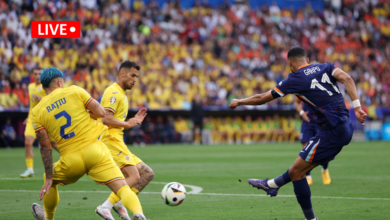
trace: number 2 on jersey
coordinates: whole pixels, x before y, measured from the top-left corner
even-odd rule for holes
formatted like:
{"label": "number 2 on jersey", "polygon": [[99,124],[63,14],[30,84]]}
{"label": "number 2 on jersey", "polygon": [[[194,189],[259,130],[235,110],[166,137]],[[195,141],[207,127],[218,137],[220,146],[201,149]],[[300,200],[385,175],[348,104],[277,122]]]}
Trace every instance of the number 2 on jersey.
{"label": "number 2 on jersey", "polygon": [[71,126],[71,116],[65,111],[63,111],[59,113],[55,115],[54,115],[56,120],[62,117],[65,117],[67,122],[66,123],[66,124],[60,127],[60,136],[66,140],[67,139],[71,138],[75,136],[75,134],[76,133],[72,132],[68,134],[65,134],[65,129]]}

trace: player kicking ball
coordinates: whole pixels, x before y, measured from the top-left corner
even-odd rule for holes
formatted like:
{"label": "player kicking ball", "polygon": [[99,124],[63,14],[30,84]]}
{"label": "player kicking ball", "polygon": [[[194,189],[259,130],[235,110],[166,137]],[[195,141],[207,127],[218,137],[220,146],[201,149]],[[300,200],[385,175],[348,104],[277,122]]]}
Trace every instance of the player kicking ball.
{"label": "player kicking ball", "polygon": [[[108,147],[115,162],[122,172],[125,178],[127,183],[133,192],[138,195],[153,178],[154,174],[151,168],[145,164],[142,160],[130,152],[123,140],[123,130],[131,128],[141,124],[146,115],[146,108],[141,109],[134,117],[126,121],[128,110],[128,100],[125,92],[132,89],[138,79],[140,67],[135,62],[125,61],[119,66],[119,74],[117,82],[108,87],[105,91],[102,98],[101,103],[105,110],[106,114],[101,120],[104,125],[108,126],[108,133],[102,137],[102,142]],[[101,205],[96,208],[95,212],[103,218],[107,220],[114,220],[110,210],[113,209],[124,220],[129,220],[130,218],[120,198],[115,193],[111,193],[108,199]]]}
{"label": "player kicking ball", "polygon": [[310,188],[306,179],[306,173],[319,165],[323,165],[334,159],[344,146],[349,144],[352,138],[353,128],[351,123],[350,116],[336,82],[340,82],[344,84],[349,95],[353,102],[356,118],[364,125],[367,115],[361,108],[354,82],[348,74],[328,62],[324,64],[308,64],[309,60],[304,49],[300,47],[294,47],[288,53],[288,61],[292,72],[289,74],[288,78],[280,82],[273,90],[244,99],[233,99],[228,107],[234,109],[241,105],[260,105],[289,94],[294,94],[302,101],[309,104],[314,113],[317,117],[316,122],[319,129],[318,133],[310,139],[309,143],[305,146],[291,167],[282,175],[272,180],[250,179],[248,181],[251,185],[259,189],[263,189],[270,196],[277,196],[278,190],[284,185],[292,181],[297,199],[307,220],[317,219],[314,214],[311,201],[311,193]]}
{"label": "player kicking ball", "polygon": [[[303,102],[303,107],[302,105],[302,101],[296,97],[295,101],[295,105],[296,109],[299,113],[303,119],[301,127],[301,132],[300,139],[303,148],[306,146],[310,139],[310,138],[314,137],[317,133],[317,124],[315,123],[316,119],[316,115],[307,103]],[[331,179],[329,174],[328,165],[330,163],[323,163],[321,172],[324,186],[325,185],[329,185],[331,183]],[[306,178],[308,182],[309,185],[313,185],[313,181],[311,175],[311,171],[310,171],[306,173]]]}
{"label": "player kicking ball", "polygon": [[[41,154],[45,169],[45,182],[40,192],[40,200],[43,200],[43,207],[35,203],[31,207],[34,217],[39,220],[53,220],[55,215],[56,208],[59,202],[58,184],[65,185],[74,183],[85,174],[86,174],[98,184],[107,185],[118,197],[122,199],[123,205],[134,213],[133,220],[147,220],[143,214],[142,208],[137,196],[128,186],[122,173],[113,160],[107,147],[98,139],[102,134],[107,131],[107,127],[90,117],[92,113],[95,118],[101,118],[105,116],[105,109],[83,89],[76,86],[64,87],[63,73],[55,68],[51,67],[43,70],[40,78],[47,95],[41,99],[40,103],[32,110],[32,119],[34,128],[38,139],[41,145]],[[60,160],[53,164],[52,151],[53,146],[60,152]]]}

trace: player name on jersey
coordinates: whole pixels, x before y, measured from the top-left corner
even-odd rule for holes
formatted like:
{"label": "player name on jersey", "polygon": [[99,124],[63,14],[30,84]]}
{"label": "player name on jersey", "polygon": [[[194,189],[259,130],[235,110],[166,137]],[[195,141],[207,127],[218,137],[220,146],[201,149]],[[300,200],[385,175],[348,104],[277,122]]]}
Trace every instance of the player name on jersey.
{"label": "player name on jersey", "polygon": [[54,102],[50,105],[46,107],[47,111],[49,112],[55,109],[55,108],[59,108],[59,107],[63,105],[61,104],[66,104],[66,99],[64,98],[66,97],[62,98]]}

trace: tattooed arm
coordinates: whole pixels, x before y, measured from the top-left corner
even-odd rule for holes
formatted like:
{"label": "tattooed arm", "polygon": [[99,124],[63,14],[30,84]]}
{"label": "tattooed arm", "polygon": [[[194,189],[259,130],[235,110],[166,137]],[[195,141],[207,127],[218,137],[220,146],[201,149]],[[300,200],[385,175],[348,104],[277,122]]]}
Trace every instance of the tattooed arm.
{"label": "tattooed arm", "polygon": [[45,193],[49,194],[49,190],[53,183],[53,168],[52,170],[53,164],[52,151],[52,147],[49,136],[48,135],[46,129],[43,129],[36,132],[37,139],[38,139],[41,145],[40,151],[45,169],[46,176],[46,180],[41,190],[40,195],[40,201],[44,197]]}

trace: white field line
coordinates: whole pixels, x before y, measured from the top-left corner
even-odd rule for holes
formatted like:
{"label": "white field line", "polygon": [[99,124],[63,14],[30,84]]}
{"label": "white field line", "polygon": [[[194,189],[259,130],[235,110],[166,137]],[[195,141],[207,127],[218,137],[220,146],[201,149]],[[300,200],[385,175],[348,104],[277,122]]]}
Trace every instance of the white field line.
{"label": "white field line", "polygon": [[[342,197],[322,196],[313,196],[310,198],[327,199],[336,199],[357,200],[367,200],[386,201],[390,201],[390,198],[369,198],[349,197]],[[213,193],[197,193],[194,195],[201,195],[222,196],[233,196],[252,197],[267,197],[267,195],[253,194],[233,194]],[[106,193],[108,194],[112,191],[60,191],[58,192],[65,193]],[[0,192],[31,192],[38,193],[41,191],[37,190],[0,190]],[[295,195],[278,195],[278,197],[282,197],[291,198],[295,197]],[[143,194],[160,194],[160,192],[140,192]],[[189,194],[195,194],[193,193],[186,193]]]}
{"label": "white field line", "polygon": [[[198,186],[183,184],[186,188],[190,188],[192,190],[188,192],[186,193],[188,194],[198,194],[203,191],[203,188]],[[2,180],[19,180],[42,181],[43,183],[43,177],[42,179],[26,178],[25,179],[19,178],[0,178],[0,182]],[[169,182],[149,182],[152,184],[164,184],[164,185],[168,183]],[[90,179],[80,179],[77,181],[93,181]]]}

